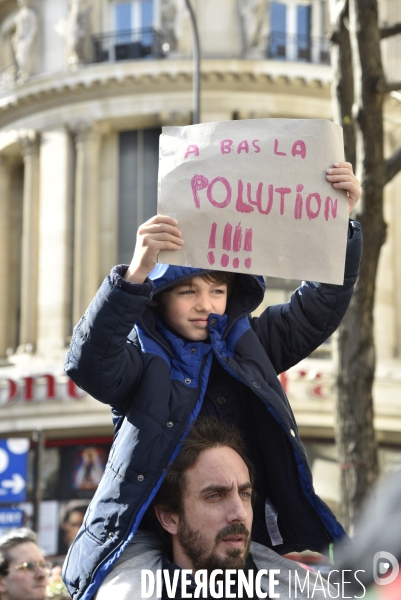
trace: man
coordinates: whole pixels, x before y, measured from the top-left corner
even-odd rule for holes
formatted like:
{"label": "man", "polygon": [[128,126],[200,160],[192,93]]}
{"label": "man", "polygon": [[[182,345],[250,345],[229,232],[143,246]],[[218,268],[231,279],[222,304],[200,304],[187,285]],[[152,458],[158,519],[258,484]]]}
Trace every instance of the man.
{"label": "man", "polygon": [[[155,264],[159,250],[183,247],[184,242],[176,220],[172,216],[157,215],[139,227],[133,260],[130,265],[118,265],[104,281],[88,310],[76,326],[65,366],[65,372],[77,385],[99,401],[109,404],[112,409],[115,437],[104,475],[92,500],[83,524],[64,562],[64,580],[74,600],[90,600],[135,536],[137,544],[150,542],[139,538],[143,516],[160,487],[192,423],[199,417],[212,415],[241,429],[257,473],[257,498],[254,510],[253,541],[273,548],[280,554],[308,549],[320,551],[330,543],[336,544],[346,534],[330,510],[314,492],[310,467],[289,402],[277,376],[307,356],[337,329],[348,306],[358,271],[362,239],[359,224],[350,220],[343,287],[305,282],[286,304],[267,307],[259,317],[251,316],[264,297],[264,279],[254,275],[161,264]],[[348,190],[350,211],[360,196],[360,188],[349,163],[340,163],[326,175],[335,188]],[[266,503],[279,520],[279,534],[265,521]]]}
{"label": "man", "polygon": [[245,454],[243,441],[238,431],[217,420],[207,418],[196,421],[157,496],[153,505],[159,529],[159,535],[163,542],[159,544],[159,552],[149,550],[138,557],[134,543],[120,559],[99,590],[95,600],[127,600],[131,598],[167,598],[202,597],[261,598],[270,597],[327,598],[328,585],[320,576],[307,571],[268,548],[251,541],[253,514],[252,510],[254,475],[253,468]]}
{"label": "man", "polygon": [[36,534],[29,529],[21,528],[10,533],[0,538],[0,600],[44,600],[46,596],[46,590],[50,565],[46,563],[36,541]]}

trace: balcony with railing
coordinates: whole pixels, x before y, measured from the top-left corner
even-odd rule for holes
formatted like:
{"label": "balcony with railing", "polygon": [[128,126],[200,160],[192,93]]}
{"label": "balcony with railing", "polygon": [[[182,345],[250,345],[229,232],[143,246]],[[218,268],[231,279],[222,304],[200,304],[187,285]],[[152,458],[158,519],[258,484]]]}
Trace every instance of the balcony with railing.
{"label": "balcony with railing", "polygon": [[[169,46],[166,42],[162,32],[150,27],[139,29],[105,33],[91,36],[91,62],[96,63],[141,59],[164,58],[169,54]],[[274,31],[269,35],[266,54],[269,59],[308,62],[318,64],[330,64],[330,42],[327,38],[296,34],[292,35]]]}
{"label": "balcony with railing", "polygon": [[312,37],[308,35],[287,34],[273,31],[269,34],[267,53],[267,57],[274,60],[283,60],[305,62],[330,65],[330,42],[327,38],[317,37]]}
{"label": "balcony with railing", "polygon": [[[116,63],[124,63],[123,72],[145,72],[150,68],[154,74],[159,71],[156,62],[162,58],[165,70],[170,71],[170,61],[163,60],[170,57],[172,72],[176,72],[178,63],[180,69],[191,75],[193,67],[176,51],[171,53],[164,32],[150,27],[89,35],[84,41],[82,55],[77,66],[69,72],[62,70],[64,87],[75,86],[78,81],[86,81],[85,86],[101,78],[109,78]],[[267,72],[275,75],[284,73],[290,77],[300,77],[299,64],[303,63],[307,78],[320,77],[322,81],[327,82],[329,77],[325,66],[330,64],[330,43],[328,39],[302,35],[287,35],[281,32],[272,31],[268,39],[265,51],[261,52],[260,60],[254,60],[251,67],[248,61],[232,62],[232,55],[225,64],[222,57],[209,55],[203,56],[202,70],[204,74],[217,68],[223,71],[235,69],[238,74],[246,71],[250,68],[257,72]],[[60,88],[59,71],[38,72],[23,80],[19,78],[16,60],[0,68],[0,95],[8,107],[7,95],[10,90],[19,97],[32,96],[34,89],[36,94],[48,88]],[[262,64],[266,58],[277,64]],[[8,100],[15,104],[15,95]],[[90,69],[95,64],[102,68]],[[143,63],[134,65],[133,62]]]}
{"label": "balcony with railing", "polygon": [[149,59],[154,58],[159,59],[164,57],[168,51],[168,45],[164,44],[164,40],[162,34],[153,28],[144,28],[140,29],[105,33],[91,36],[92,48],[92,62],[96,63],[109,62],[138,59]]}

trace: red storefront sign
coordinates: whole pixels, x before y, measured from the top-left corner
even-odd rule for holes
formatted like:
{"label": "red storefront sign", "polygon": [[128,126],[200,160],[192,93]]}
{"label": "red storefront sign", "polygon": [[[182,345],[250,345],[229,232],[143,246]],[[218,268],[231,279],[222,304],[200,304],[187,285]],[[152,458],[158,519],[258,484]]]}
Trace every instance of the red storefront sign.
{"label": "red storefront sign", "polygon": [[23,403],[51,401],[80,400],[87,395],[71,380],[65,376],[58,377],[48,373],[43,373],[16,378],[6,377],[0,378],[0,406],[6,406],[16,402]]}

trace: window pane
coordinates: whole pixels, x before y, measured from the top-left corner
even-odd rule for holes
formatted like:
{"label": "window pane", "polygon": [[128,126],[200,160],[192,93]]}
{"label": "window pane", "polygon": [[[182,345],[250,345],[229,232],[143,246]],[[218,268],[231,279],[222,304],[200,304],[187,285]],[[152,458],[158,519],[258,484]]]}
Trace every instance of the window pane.
{"label": "window pane", "polygon": [[119,225],[118,248],[118,263],[130,263],[134,250],[137,227],[157,213],[157,188],[159,153],[159,136],[161,132],[160,128],[137,131],[127,131],[119,133]]}
{"label": "window pane", "polygon": [[286,15],[287,9],[286,5],[278,2],[270,2],[270,26],[271,30],[269,48],[269,56],[276,59],[285,59],[286,55]]}
{"label": "window pane", "polygon": [[117,3],[115,6],[115,23],[116,31],[118,32],[131,30],[132,14],[132,8],[131,3],[127,2],[122,3]]}
{"label": "window pane", "polygon": [[143,1],[142,2],[142,27],[144,28],[148,28],[152,26],[153,22],[153,1],[151,0],[145,0]]}
{"label": "window pane", "polygon": [[118,262],[129,264],[133,254],[138,224],[137,219],[137,206],[138,200],[137,187],[138,137],[136,131],[120,132],[119,139],[120,143],[119,152],[119,222],[118,245]]}
{"label": "window pane", "polygon": [[286,31],[286,9],[287,9],[286,5],[278,2],[271,2],[270,7],[271,15],[270,13],[271,25],[271,31],[283,33],[287,32]]}
{"label": "window pane", "polygon": [[306,5],[298,5],[297,8],[297,56],[298,60],[311,61],[310,50],[310,6]]}
{"label": "window pane", "polygon": [[310,31],[310,6],[306,5],[298,5],[297,8],[297,31],[299,35],[308,36]]}
{"label": "window pane", "polygon": [[158,128],[144,130],[144,155],[143,162],[144,166],[143,181],[143,221],[147,220],[157,213],[157,197],[158,177],[159,155],[159,138],[162,131]]}

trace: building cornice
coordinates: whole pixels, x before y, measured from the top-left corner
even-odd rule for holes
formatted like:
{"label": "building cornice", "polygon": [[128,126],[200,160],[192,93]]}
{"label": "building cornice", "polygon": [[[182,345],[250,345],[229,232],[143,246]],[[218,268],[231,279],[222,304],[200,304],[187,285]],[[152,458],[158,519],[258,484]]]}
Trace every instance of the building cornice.
{"label": "building cornice", "polygon": [[[192,87],[192,60],[172,60],[134,61],[86,65],[74,72],[67,71],[35,76],[23,84],[18,83],[0,93],[0,127],[4,127],[14,121],[34,113],[58,106],[110,97],[136,94],[189,92]],[[209,59],[202,61],[202,91],[221,91],[257,93],[293,93],[316,97],[329,98],[331,75],[330,67],[305,63],[293,63],[267,60],[261,61],[222,59]]]}

